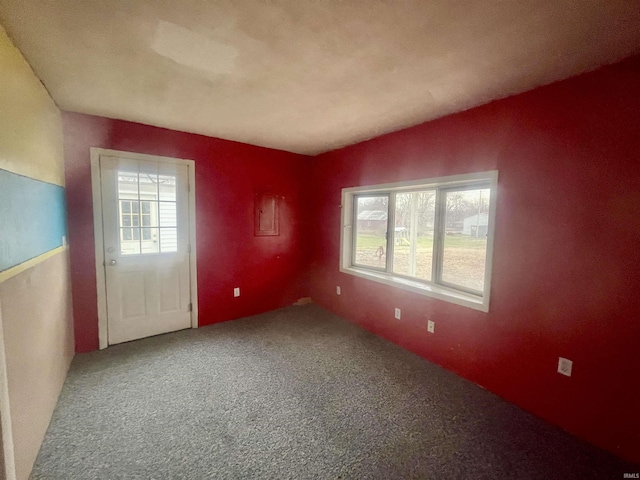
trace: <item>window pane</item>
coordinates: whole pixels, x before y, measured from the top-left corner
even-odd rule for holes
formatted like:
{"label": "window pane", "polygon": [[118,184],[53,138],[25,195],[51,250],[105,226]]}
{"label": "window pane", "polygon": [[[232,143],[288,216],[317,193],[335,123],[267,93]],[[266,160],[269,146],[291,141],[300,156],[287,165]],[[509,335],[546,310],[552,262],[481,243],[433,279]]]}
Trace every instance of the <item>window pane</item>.
{"label": "window pane", "polygon": [[157,182],[157,176],[156,174],[148,173],[140,173],[140,184],[143,185],[155,185]]}
{"label": "window pane", "polygon": [[160,228],[161,243],[161,252],[166,253],[177,252],[177,228]]}
{"label": "window pane", "polygon": [[143,237],[141,242],[142,244],[142,253],[159,253],[158,228],[143,228],[142,232]]}
{"label": "window pane", "polygon": [[123,214],[130,213],[131,211],[131,202],[129,201],[121,201],[122,208],[122,212]]}
{"label": "window pane", "polygon": [[131,218],[132,222],[132,226],[137,227],[139,226],[139,223],[140,219],[138,214],[133,214],[133,215]]}
{"label": "window pane", "polygon": [[150,214],[151,209],[150,202],[148,201],[143,201],[141,202],[142,212],[144,214]]}
{"label": "window pane", "polygon": [[[118,199],[125,199],[138,200],[138,173],[134,172],[118,171]],[[130,202],[123,202],[123,212],[130,212]],[[127,204],[127,210],[125,210],[125,204]]]}
{"label": "window pane", "polygon": [[388,212],[388,196],[368,196],[366,197],[356,197],[356,213],[355,232],[356,240],[354,261],[356,265],[369,266],[385,268],[387,240],[386,241]]}
{"label": "window pane", "polygon": [[138,228],[134,228],[133,230],[132,228],[133,235],[133,239],[136,240],[140,240],[140,229]]}
{"label": "window pane", "polygon": [[126,227],[132,226],[131,225],[131,216],[129,215],[123,215],[121,219],[122,221],[122,222],[121,226]]}
{"label": "window pane", "polygon": [[159,185],[159,199],[167,201],[176,201],[176,177],[172,175],[159,175],[158,179]]}
{"label": "window pane", "polygon": [[142,218],[142,225],[143,227],[147,227],[151,226],[151,216],[149,215],[144,215],[143,213]]}
{"label": "window pane", "polygon": [[142,201],[142,208],[145,208],[145,200],[151,200],[155,201],[158,197],[158,178],[157,174],[141,173],[140,176],[140,198]]}
{"label": "window pane", "polygon": [[139,202],[131,202],[132,210],[132,211],[134,214],[138,214],[139,212]]}
{"label": "window pane", "polygon": [[172,202],[159,202],[159,207],[160,227],[174,227],[177,225],[176,220],[176,203]]}
{"label": "window pane", "polygon": [[419,191],[421,192],[400,193],[396,194],[393,263],[393,272],[398,274],[405,275],[431,281],[432,275],[433,241],[435,210],[435,191]]}
{"label": "window pane", "polygon": [[123,228],[121,236],[120,251],[121,255],[131,255],[140,253],[140,242],[133,239],[134,231],[137,232],[137,231],[130,228]]}
{"label": "window pane", "polygon": [[488,188],[458,191],[447,191],[446,196],[446,210],[442,281],[479,291],[484,290],[484,280],[489,212],[490,192]]}

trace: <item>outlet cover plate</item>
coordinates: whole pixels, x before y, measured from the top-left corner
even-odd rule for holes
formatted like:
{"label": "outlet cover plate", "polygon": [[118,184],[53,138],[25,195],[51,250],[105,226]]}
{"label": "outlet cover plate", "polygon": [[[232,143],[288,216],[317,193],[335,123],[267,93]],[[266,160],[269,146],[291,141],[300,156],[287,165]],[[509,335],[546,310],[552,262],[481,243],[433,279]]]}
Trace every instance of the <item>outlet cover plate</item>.
{"label": "outlet cover plate", "polygon": [[395,308],[395,318],[397,319],[401,319],[401,309],[399,308]]}
{"label": "outlet cover plate", "polygon": [[234,290],[234,297],[239,297],[240,295],[240,289],[239,287],[235,287]]}
{"label": "outlet cover plate", "polygon": [[572,366],[573,362],[570,360],[562,357],[559,357],[558,366],[558,373],[559,373],[566,376],[571,377],[572,373]]}
{"label": "outlet cover plate", "polygon": [[430,333],[434,333],[435,327],[435,322],[431,321],[433,320],[428,320],[427,325],[427,331]]}
{"label": "outlet cover plate", "polygon": [[338,286],[337,285],[336,290],[337,295],[341,295],[341,288],[342,287]]}

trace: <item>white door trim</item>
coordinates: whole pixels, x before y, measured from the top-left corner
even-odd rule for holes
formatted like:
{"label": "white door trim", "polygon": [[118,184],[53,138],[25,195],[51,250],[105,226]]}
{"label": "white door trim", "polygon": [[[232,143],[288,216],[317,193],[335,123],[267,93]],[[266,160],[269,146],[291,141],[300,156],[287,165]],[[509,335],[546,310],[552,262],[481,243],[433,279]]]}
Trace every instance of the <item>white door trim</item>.
{"label": "white door trim", "polygon": [[102,200],[102,191],[100,177],[100,165],[99,160],[101,155],[118,157],[135,160],[184,165],[188,167],[189,188],[188,195],[190,248],[189,252],[190,274],[190,301],[192,306],[191,315],[191,328],[198,328],[198,320],[197,283],[196,257],[195,184],[195,162],[191,160],[167,157],[90,147],[94,229],[95,245],[96,277],[98,312],[99,338],[99,348],[104,350],[108,345],[107,299],[106,294],[106,274],[104,264],[104,246]]}

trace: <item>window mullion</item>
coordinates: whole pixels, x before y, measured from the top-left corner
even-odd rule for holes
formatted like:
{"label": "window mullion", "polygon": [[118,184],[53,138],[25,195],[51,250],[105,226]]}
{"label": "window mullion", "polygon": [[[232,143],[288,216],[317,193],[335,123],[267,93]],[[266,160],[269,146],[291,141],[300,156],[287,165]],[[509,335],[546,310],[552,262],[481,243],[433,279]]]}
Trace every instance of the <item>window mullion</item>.
{"label": "window mullion", "polygon": [[[138,235],[139,253],[141,254],[143,253],[142,234],[142,230],[140,226],[141,219],[140,214],[141,209],[140,200],[140,173],[138,170],[137,177],[137,197],[136,202],[138,206],[138,228],[137,226]],[[132,212],[133,214],[133,209]]]}
{"label": "window mullion", "polygon": [[357,235],[357,214],[358,196],[354,195],[352,198],[352,213],[351,244],[351,259],[350,261],[352,266],[357,264],[356,263]]}
{"label": "window mullion", "polygon": [[441,283],[442,273],[442,269],[444,242],[444,237],[446,229],[445,220],[446,222],[446,196],[442,189],[438,188],[436,191],[436,204],[434,228],[434,240],[432,264],[432,282],[436,284]]}
{"label": "window mullion", "polygon": [[388,198],[388,211],[387,215],[388,219],[387,226],[387,232],[386,259],[385,269],[387,273],[392,273],[393,269],[393,257],[395,237],[395,208],[396,192],[390,191]]}

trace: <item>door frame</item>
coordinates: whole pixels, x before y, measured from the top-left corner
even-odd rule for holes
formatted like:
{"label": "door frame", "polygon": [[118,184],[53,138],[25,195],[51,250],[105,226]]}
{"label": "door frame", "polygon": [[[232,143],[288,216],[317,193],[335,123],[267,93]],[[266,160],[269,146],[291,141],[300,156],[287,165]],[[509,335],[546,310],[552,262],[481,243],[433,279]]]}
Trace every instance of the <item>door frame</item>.
{"label": "door frame", "polygon": [[181,165],[188,166],[188,201],[189,217],[188,224],[190,241],[189,250],[191,318],[191,328],[198,328],[197,276],[196,265],[196,230],[195,189],[195,161],[191,160],[122,151],[94,147],[90,147],[93,214],[95,245],[95,257],[98,315],[99,339],[99,349],[108,348],[108,328],[107,307],[106,276],[104,250],[102,194],[100,164],[100,156],[110,156],[133,160]]}

